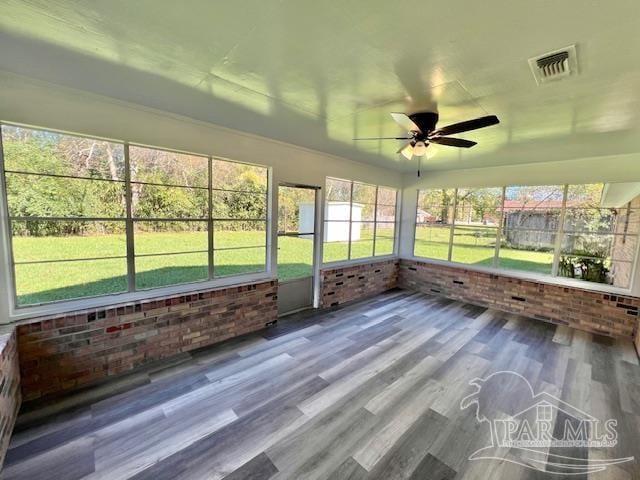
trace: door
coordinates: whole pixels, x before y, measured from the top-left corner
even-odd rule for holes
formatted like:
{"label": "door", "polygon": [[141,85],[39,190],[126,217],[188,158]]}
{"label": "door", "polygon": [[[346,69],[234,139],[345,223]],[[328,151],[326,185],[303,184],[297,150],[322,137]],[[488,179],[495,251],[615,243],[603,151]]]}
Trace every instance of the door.
{"label": "door", "polygon": [[312,307],[314,303],[315,287],[315,271],[317,252],[316,228],[317,224],[317,187],[280,184],[278,190],[278,237],[277,268],[279,285],[278,290],[278,313],[281,315]]}

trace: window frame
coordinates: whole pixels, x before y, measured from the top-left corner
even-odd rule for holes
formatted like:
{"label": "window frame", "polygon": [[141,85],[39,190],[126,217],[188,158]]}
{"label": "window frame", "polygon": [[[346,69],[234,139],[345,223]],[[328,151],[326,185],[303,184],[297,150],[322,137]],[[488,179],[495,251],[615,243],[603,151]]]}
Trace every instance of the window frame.
{"label": "window frame", "polygon": [[[123,222],[125,226],[125,256],[115,257],[126,259],[127,290],[120,292],[108,293],[19,305],[12,233],[12,217],[9,212],[6,183],[5,163],[3,137],[0,132],[0,204],[2,236],[3,255],[7,266],[4,277],[7,287],[9,321],[77,310],[82,310],[170,295],[185,293],[193,294],[219,287],[241,285],[271,279],[272,267],[270,259],[271,241],[271,214],[273,168],[268,166],[233,160],[217,156],[160,147],[43,127],[0,121],[0,128],[4,126],[49,132],[67,136],[114,143],[122,145],[124,154],[124,177],[120,180],[90,178],[70,175],[63,177],[91,181],[122,183],[125,189],[125,211],[123,217],[118,219],[91,217],[60,217],[66,221],[98,221],[103,220]],[[187,187],[180,185],[159,184],[162,186],[208,190],[207,218],[191,218],[175,219],[181,222],[207,222],[208,261],[207,268],[208,276],[204,279],[155,287],[135,288],[135,223],[141,221],[170,221],[174,219],[135,217],[132,212],[131,183],[157,185],[153,182],[131,181],[129,146],[146,148],[201,157],[208,162],[208,187]],[[266,170],[265,192],[251,192],[265,196],[265,217],[258,220],[265,223],[264,245],[257,247],[265,250],[264,269],[260,271],[219,276],[215,276],[213,263],[214,253],[213,242],[214,224],[212,200],[214,191],[234,191],[213,186],[213,160],[257,167]],[[43,177],[58,177],[61,175],[24,172]],[[27,220],[49,220],[49,217],[26,217]],[[225,221],[242,221],[247,219],[225,219]],[[188,252],[170,252],[176,255]]]}
{"label": "window frame", "polygon": [[[355,180],[351,180],[327,176],[325,179],[325,192],[328,192],[327,181],[332,180],[343,182],[348,182],[350,185],[349,202],[349,220],[333,220],[327,218],[328,194],[323,198],[322,219],[322,257],[321,268],[331,268],[346,265],[355,265],[398,257],[399,245],[401,202],[402,197],[400,189],[386,185],[377,185]],[[324,233],[328,223],[348,223],[349,237],[347,241],[347,258],[328,262],[324,261],[324,251],[326,243],[334,243],[324,241]],[[353,221],[352,217],[353,211],[353,198],[354,184],[358,184],[373,187],[375,187],[375,199],[373,204],[373,220],[367,220]],[[352,232],[354,223],[373,223],[371,256],[352,258]],[[392,253],[388,254],[376,255],[376,240],[378,224],[392,224],[394,228]],[[394,221],[392,222],[378,220],[378,206],[391,206],[379,203],[379,189],[386,189],[395,191]]]}
{"label": "window frame", "polygon": [[[548,274],[515,269],[499,268],[500,239],[503,231],[505,210],[504,203],[507,188],[521,185],[504,185],[500,187],[475,187],[479,188],[502,188],[502,202],[500,208],[500,218],[496,234],[496,246],[493,259],[492,266],[480,266],[453,261],[451,257],[453,248],[453,234],[456,224],[456,215],[458,196],[458,190],[466,187],[451,187],[454,191],[454,197],[452,218],[449,226],[450,232],[448,247],[448,259],[444,260],[416,255],[416,238],[418,225],[424,224],[417,221],[417,214],[419,207],[420,191],[437,189],[437,187],[416,189],[416,204],[413,223],[413,235],[411,255],[411,259],[447,266],[495,274],[528,280],[537,281],[599,292],[618,293],[629,295],[636,289],[636,270],[640,260],[640,232],[628,235],[636,240],[634,257],[630,263],[632,275],[630,277],[628,286],[624,287],[561,276],[558,273],[560,256],[562,256],[562,241],[565,235],[573,232],[565,228],[565,223],[567,208],[567,198],[570,185],[586,185],[590,183],[564,183],[559,185],[563,190],[562,204],[557,228],[553,232],[555,236],[553,255],[552,271]],[[628,234],[605,233],[593,233],[602,236],[612,235],[614,237]]]}

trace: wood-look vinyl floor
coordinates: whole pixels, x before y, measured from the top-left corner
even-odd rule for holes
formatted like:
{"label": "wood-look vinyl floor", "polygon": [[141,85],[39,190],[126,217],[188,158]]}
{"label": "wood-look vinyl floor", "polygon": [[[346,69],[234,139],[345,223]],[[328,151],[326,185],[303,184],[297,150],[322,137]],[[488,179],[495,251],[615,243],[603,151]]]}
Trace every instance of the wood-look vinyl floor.
{"label": "wood-look vinyl floor", "polygon": [[[232,479],[555,479],[562,478],[630,480],[640,478],[640,366],[631,342],[601,337],[433,296],[397,290],[329,312],[296,315],[263,332],[179,357],[176,361],[69,397],[57,404],[22,414],[10,445],[3,474],[4,479]],[[610,466],[605,469],[567,476],[543,472],[515,463],[519,453],[509,449],[498,451],[502,460],[468,460],[473,452],[492,443],[488,424],[477,421],[475,404],[463,409],[460,402],[479,388],[468,382],[487,378],[477,399],[486,418],[500,418],[525,409],[533,394],[525,387],[527,381],[536,394],[544,391],[599,419],[618,419],[618,444],[612,448],[551,448],[543,454],[553,461],[559,455],[592,461],[635,456],[634,460]],[[556,412],[555,430],[568,418],[566,410]]]}

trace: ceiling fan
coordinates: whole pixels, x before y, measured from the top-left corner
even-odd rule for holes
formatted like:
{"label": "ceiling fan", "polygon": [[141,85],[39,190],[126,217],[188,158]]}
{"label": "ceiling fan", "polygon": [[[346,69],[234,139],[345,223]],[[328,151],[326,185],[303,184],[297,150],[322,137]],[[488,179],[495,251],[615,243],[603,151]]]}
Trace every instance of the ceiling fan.
{"label": "ceiling fan", "polygon": [[409,160],[414,156],[421,157],[425,155],[427,147],[431,143],[462,148],[470,148],[477,144],[476,142],[447,136],[486,127],[500,123],[495,114],[453,124],[440,128],[435,128],[440,116],[435,112],[420,112],[409,115],[401,113],[391,113],[392,119],[408,131],[408,137],[355,138],[354,140],[409,140],[406,144],[397,151]]}

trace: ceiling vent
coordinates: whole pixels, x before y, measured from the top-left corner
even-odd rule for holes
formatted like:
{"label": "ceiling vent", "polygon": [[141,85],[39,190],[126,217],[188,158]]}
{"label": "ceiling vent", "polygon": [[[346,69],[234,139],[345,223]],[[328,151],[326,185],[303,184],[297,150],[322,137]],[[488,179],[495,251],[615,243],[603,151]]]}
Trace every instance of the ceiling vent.
{"label": "ceiling vent", "polygon": [[573,74],[577,74],[578,68],[575,44],[567,47],[543,54],[528,60],[531,70],[538,85],[552,81],[566,78]]}

